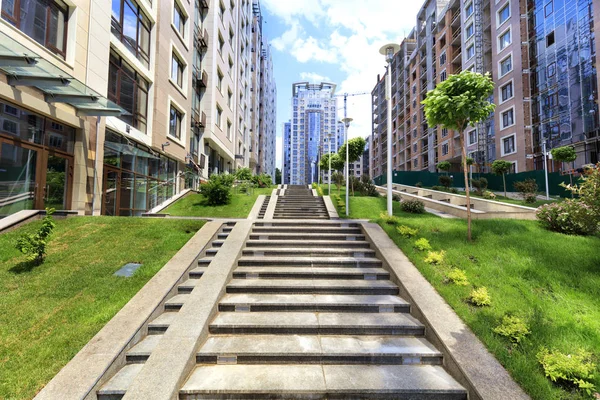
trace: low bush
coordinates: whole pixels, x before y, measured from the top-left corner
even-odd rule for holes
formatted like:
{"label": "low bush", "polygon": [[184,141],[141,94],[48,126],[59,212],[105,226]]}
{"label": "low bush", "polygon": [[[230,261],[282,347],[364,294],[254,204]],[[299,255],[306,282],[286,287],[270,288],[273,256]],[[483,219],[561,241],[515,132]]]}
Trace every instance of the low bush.
{"label": "low bush", "polygon": [[525,203],[530,204],[532,204],[536,202],[537,200],[537,196],[534,192],[533,194],[527,194],[524,198]]}
{"label": "low bush", "polygon": [[401,200],[401,196],[397,194],[393,194],[392,196],[392,200],[398,202],[402,201]]}
{"label": "low bush", "polygon": [[479,195],[483,195],[488,186],[488,182],[487,179],[482,177],[483,178],[477,179],[473,179],[471,180],[472,186],[476,189],[476,193]]}
{"label": "low bush", "polygon": [[561,233],[575,235],[590,235],[596,233],[598,229],[598,222],[591,216],[593,215],[591,207],[579,201],[571,199],[568,199],[563,202],[547,204],[538,208],[536,215],[541,225],[545,228],[549,230]]}
{"label": "low bush", "polygon": [[426,238],[420,238],[416,240],[413,247],[420,251],[428,251],[432,250],[432,248],[429,242]]}
{"label": "low bush", "polygon": [[452,268],[447,274],[446,276],[448,281],[459,286],[468,286],[469,282],[465,271],[461,269],[457,268]]}
{"label": "low bush", "polygon": [[225,174],[212,174],[207,183],[201,185],[200,190],[201,194],[206,197],[208,205],[214,206],[228,204],[231,200],[232,193],[231,192],[231,188],[234,180],[233,175]]}
{"label": "low bush", "polygon": [[441,185],[447,189],[449,189],[452,184],[452,182],[453,180],[451,176],[446,175],[443,175],[439,176],[438,180],[440,184]]}
{"label": "low bush", "polygon": [[429,251],[426,258],[424,260],[426,263],[435,265],[439,265],[443,263],[445,258],[445,252],[446,251],[442,250],[437,252],[433,251]]}
{"label": "low bush", "polygon": [[363,174],[360,179],[361,185],[361,194],[366,196],[375,197],[379,197],[380,195],[376,187],[373,183],[369,175],[367,174]]}
{"label": "low bush", "polygon": [[415,185],[415,187],[422,188],[423,186],[422,182],[417,182]]}
{"label": "low bush", "polygon": [[483,194],[483,198],[485,199],[492,200],[496,199],[496,197],[495,193],[486,190]]}
{"label": "low bush", "polygon": [[457,194],[458,194],[458,189],[454,188],[450,188],[450,193]]}
{"label": "low bush", "polygon": [[397,232],[402,236],[406,238],[411,238],[417,235],[418,233],[418,229],[409,227],[404,225],[402,225],[397,227]]}
{"label": "low bush", "polygon": [[596,367],[592,360],[592,354],[582,349],[573,354],[564,354],[558,351],[551,352],[547,348],[543,348],[537,353],[537,358],[544,370],[545,375],[554,382],[571,383],[591,396],[596,387],[589,381],[594,378],[594,374]]}
{"label": "low bush", "polygon": [[405,200],[407,201],[402,201],[400,204],[403,211],[416,214],[421,214],[425,212],[425,208],[424,203],[418,200]]}
{"label": "low bush", "polygon": [[261,188],[269,187],[272,186],[272,180],[271,176],[265,173],[261,173],[263,174],[254,175],[252,178],[252,182],[256,185]]}
{"label": "low bush", "polygon": [[525,179],[527,180],[515,182],[513,186],[516,191],[520,193],[525,202],[530,204],[535,203],[536,199],[536,194],[538,191],[538,185],[535,179]]}
{"label": "low bush", "polygon": [[43,218],[41,226],[36,233],[28,234],[24,234],[19,237],[15,245],[15,248],[26,255],[26,260],[36,266],[43,264],[46,254],[46,249],[48,238],[56,226],[52,216],[55,210],[52,208],[46,208],[46,216]]}
{"label": "low bush", "polygon": [[508,338],[515,343],[519,343],[527,335],[531,333],[527,324],[524,320],[516,316],[506,315],[502,317],[502,322],[495,328],[492,330],[497,334]]}
{"label": "low bush", "polygon": [[471,291],[468,301],[472,304],[480,307],[487,306],[491,306],[491,298],[488,292],[486,287],[480,287]]}
{"label": "low bush", "polygon": [[430,189],[434,190],[439,191],[446,191],[446,188],[444,186],[435,185]]}
{"label": "low bush", "polygon": [[388,215],[387,212],[381,212],[379,216],[379,218],[383,220],[386,224],[390,225],[394,225],[400,222],[399,218],[397,216],[393,215]]}
{"label": "low bush", "polygon": [[252,178],[252,171],[249,169],[251,168],[241,168],[237,170],[235,174],[235,178],[238,180],[251,180]]}

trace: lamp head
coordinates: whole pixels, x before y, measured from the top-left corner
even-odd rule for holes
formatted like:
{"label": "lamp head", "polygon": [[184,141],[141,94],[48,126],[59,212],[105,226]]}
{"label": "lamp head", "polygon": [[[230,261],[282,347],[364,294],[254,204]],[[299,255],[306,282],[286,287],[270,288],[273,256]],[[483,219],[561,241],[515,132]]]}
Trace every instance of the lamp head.
{"label": "lamp head", "polygon": [[339,121],[341,122],[346,126],[344,127],[348,128],[350,124],[353,120],[352,118],[345,118]]}
{"label": "lamp head", "polygon": [[384,55],[386,57],[386,61],[389,63],[391,62],[395,53],[399,51],[400,47],[398,44],[393,43],[389,43],[381,47],[380,52],[380,54]]}

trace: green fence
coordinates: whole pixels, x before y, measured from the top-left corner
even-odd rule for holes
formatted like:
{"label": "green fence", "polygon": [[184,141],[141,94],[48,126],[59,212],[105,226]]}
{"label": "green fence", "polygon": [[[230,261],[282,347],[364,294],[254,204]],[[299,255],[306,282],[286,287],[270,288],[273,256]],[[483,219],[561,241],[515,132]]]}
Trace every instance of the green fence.
{"label": "green fence", "polygon": [[[434,173],[426,171],[394,171],[393,176],[393,183],[414,186],[419,182],[424,187],[428,187],[440,185],[438,177],[447,173]],[[531,171],[511,174],[505,174],[507,191],[515,191],[513,186],[515,182],[522,181],[528,179],[535,179],[541,193],[545,192],[544,170]],[[560,182],[569,183],[570,179],[568,175],[562,175],[557,172],[548,174],[549,189],[550,195],[557,195],[563,197],[571,196],[564,188],[560,186]],[[488,189],[495,191],[503,191],[503,183],[502,176],[489,173],[473,173],[473,178],[477,179],[484,176],[488,181]],[[450,172],[447,174],[453,177],[453,187],[464,187],[464,181],[463,174],[459,172]],[[384,185],[387,181],[386,174],[374,178],[375,185]],[[572,178],[575,184],[578,178]]]}

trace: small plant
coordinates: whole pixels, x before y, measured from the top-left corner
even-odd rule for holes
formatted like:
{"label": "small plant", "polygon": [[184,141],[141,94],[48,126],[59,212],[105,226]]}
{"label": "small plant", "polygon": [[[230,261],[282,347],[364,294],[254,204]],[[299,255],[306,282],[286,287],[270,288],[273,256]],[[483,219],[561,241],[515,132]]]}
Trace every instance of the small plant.
{"label": "small plant", "polygon": [[488,183],[487,179],[482,177],[483,178],[477,179],[472,179],[471,181],[473,186],[476,190],[477,195],[483,195],[488,186]]}
{"label": "small plant", "polygon": [[447,175],[440,175],[438,179],[439,183],[447,189],[449,189],[452,184],[452,177]]}
{"label": "small plant", "polygon": [[531,333],[527,324],[524,320],[516,316],[504,315],[501,324],[492,330],[499,335],[509,338],[513,343],[520,343],[523,338],[527,335]]}
{"label": "small plant", "polygon": [[497,175],[501,175],[503,179],[504,195],[506,198],[507,196],[506,185],[505,174],[509,172],[513,166],[513,163],[503,160],[496,160],[492,163],[491,168],[493,173]]}
{"label": "small plant", "polygon": [[407,200],[400,203],[401,207],[402,210],[409,213],[420,214],[424,213],[425,212],[425,208],[424,203],[418,200]]}
{"label": "small plant", "polygon": [[446,188],[443,186],[437,185],[435,185],[431,187],[432,190],[439,191],[446,191]]}
{"label": "small plant", "polygon": [[523,181],[515,182],[513,186],[514,186],[515,190],[519,192],[523,198],[525,202],[530,204],[535,202],[537,200],[536,195],[538,189],[538,185],[535,179],[528,179]]}
{"label": "small plant", "polygon": [[390,216],[385,212],[381,212],[379,217],[387,224],[390,225],[394,225],[400,222],[400,221],[398,217],[393,215],[391,216]]}
{"label": "small plant", "polygon": [[429,242],[426,238],[420,238],[415,241],[414,246],[417,250],[422,251],[428,251],[432,250],[432,248]]}
{"label": "small plant", "polygon": [[491,306],[491,298],[486,287],[480,287],[471,291],[469,298],[469,302],[474,305],[481,307],[486,306]]}
{"label": "small plant", "polygon": [[469,285],[469,282],[465,271],[457,268],[452,268],[446,275],[449,282],[451,282],[456,285],[461,286],[465,286]]}
{"label": "small plant", "polygon": [[402,236],[406,238],[411,238],[417,235],[418,233],[418,229],[409,227],[404,225],[401,225],[396,228],[398,233]]}
{"label": "small plant", "polygon": [[492,200],[496,199],[496,197],[495,193],[486,190],[483,194],[483,198],[485,199]]}
{"label": "small plant", "polygon": [[368,174],[365,174],[361,175],[361,193],[366,196],[375,197],[379,197],[379,192],[378,192],[376,187],[373,183],[369,175]]}
{"label": "small plant", "polygon": [[525,203],[528,204],[532,204],[536,202],[537,200],[537,195],[535,194],[527,194],[524,199]]}
{"label": "small plant", "polygon": [[457,194],[458,194],[458,189],[454,188],[450,188],[450,193]]}
{"label": "small plant", "polygon": [[251,180],[252,178],[252,171],[248,168],[241,168],[236,171],[235,175],[235,179],[244,181],[247,180]]}
{"label": "small plant", "polygon": [[568,199],[563,202],[547,204],[540,207],[536,210],[536,215],[540,223],[544,228],[561,233],[575,235],[591,235],[597,232],[598,228],[598,224],[591,207],[579,200]]}
{"label": "small plant", "polygon": [[397,194],[393,194],[392,196],[392,200],[398,202],[402,201],[401,200],[401,196]]}
{"label": "small plant", "polygon": [[592,354],[580,348],[575,354],[564,354],[558,351],[550,351],[544,347],[537,353],[537,358],[544,370],[545,375],[554,382],[565,382],[573,384],[591,396],[596,387],[589,381],[594,380],[594,373],[596,366],[592,360]]}
{"label": "small plant", "polygon": [[433,251],[429,251],[426,258],[424,260],[426,263],[435,265],[439,265],[443,263],[444,261],[445,256],[445,252],[446,251],[442,250],[437,252]]}
{"label": "small plant", "polygon": [[321,186],[317,186],[316,189],[318,195],[322,197],[324,196],[323,188]]}
{"label": "small plant", "polygon": [[46,249],[48,238],[55,227],[55,223],[51,215],[55,212],[55,208],[46,208],[46,216],[43,218],[41,226],[37,232],[32,234],[24,234],[19,237],[15,245],[15,248],[26,255],[27,261],[37,266],[43,264],[46,254]]}
{"label": "small plant", "polygon": [[231,189],[233,182],[233,175],[225,174],[212,174],[207,183],[201,185],[200,191],[202,195],[206,197],[208,205],[214,206],[228,204],[231,200],[232,192],[231,194]]}
{"label": "small plant", "polygon": [[263,188],[267,188],[271,186],[272,186],[272,180],[271,176],[265,173],[260,173],[262,174],[254,175],[252,178],[252,182],[258,187]]}
{"label": "small plant", "polygon": [[423,186],[422,182],[417,182],[415,185],[415,187],[422,188]]}

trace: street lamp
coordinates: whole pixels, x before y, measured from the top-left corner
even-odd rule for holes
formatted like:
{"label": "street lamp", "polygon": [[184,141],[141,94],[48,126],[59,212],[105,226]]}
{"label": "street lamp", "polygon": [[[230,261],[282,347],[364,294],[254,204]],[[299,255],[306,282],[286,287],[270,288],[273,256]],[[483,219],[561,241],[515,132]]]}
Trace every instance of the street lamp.
{"label": "street lamp", "polygon": [[393,59],[394,55],[400,48],[399,44],[389,43],[380,48],[380,54],[384,55],[387,63],[386,86],[387,116],[387,207],[388,215],[391,216],[393,212],[392,207],[392,155],[391,157],[392,149],[392,121],[391,98],[391,62]]}
{"label": "street lamp", "polygon": [[328,155],[329,161],[328,159],[329,164],[328,177],[328,195],[331,196],[331,159],[332,155],[331,150],[331,143],[332,135],[330,132],[328,135]]}
{"label": "street lamp", "polygon": [[349,214],[349,149],[348,130],[349,126],[353,119],[347,117],[339,121],[345,124],[345,128],[346,150],[346,216],[350,215]]}

